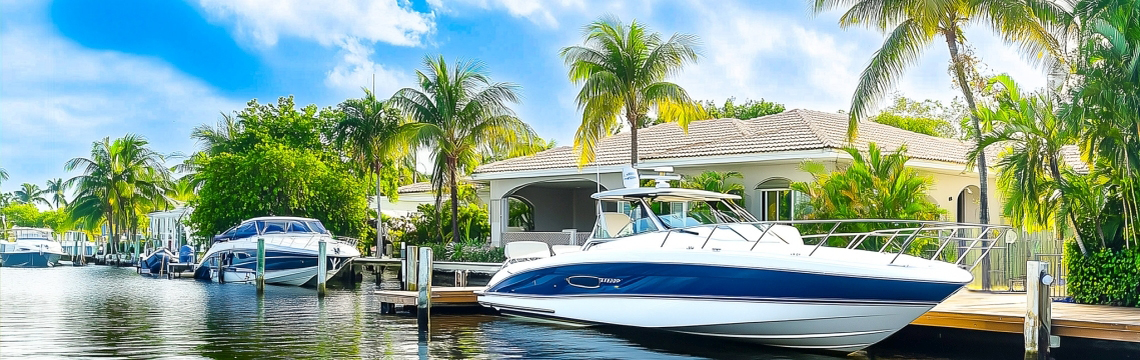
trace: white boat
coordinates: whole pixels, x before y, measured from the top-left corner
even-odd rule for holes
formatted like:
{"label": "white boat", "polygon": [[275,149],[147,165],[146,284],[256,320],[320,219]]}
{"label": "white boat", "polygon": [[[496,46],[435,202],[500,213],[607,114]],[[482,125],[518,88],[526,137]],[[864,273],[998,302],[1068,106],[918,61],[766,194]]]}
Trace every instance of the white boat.
{"label": "white boat", "polygon": [[[507,314],[581,325],[613,325],[647,328],[748,341],[772,346],[842,352],[858,351],[890,336],[973,280],[962,254],[972,249],[984,255],[993,244],[978,235],[1001,236],[1008,227],[925,221],[873,220],[760,222],[742,208],[730,202],[739,196],[696,190],[661,187],[618,189],[596,193],[598,217],[593,235],[583,246],[549,246],[539,242],[514,242],[506,245],[508,259],[482,292],[476,292],[480,303]],[[802,234],[800,229],[819,228],[819,234]],[[864,231],[849,231],[863,225]]]}
{"label": "white boat", "polygon": [[0,266],[11,267],[52,267],[58,265],[61,257],[64,253],[61,244],[52,238],[53,230],[44,228],[14,227],[8,231],[14,235],[15,241],[5,243],[0,250]]}
{"label": "white boat", "polygon": [[322,274],[326,279],[335,274],[353,258],[360,256],[355,239],[332,236],[319,220],[299,217],[260,217],[247,220],[215,237],[212,244],[195,273],[196,278],[224,282],[255,282],[257,258],[258,238],[265,238],[265,282],[271,284],[300,286],[315,281],[318,271],[318,247],[320,242],[326,242],[326,256],[327,274]]}

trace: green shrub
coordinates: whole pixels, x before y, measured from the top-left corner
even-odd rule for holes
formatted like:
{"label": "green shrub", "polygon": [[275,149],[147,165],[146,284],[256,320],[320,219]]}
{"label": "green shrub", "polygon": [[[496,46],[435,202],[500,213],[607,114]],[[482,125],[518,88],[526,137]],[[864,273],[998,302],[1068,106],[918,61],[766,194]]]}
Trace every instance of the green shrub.
{"label": "green shrub", "polygon": [[1067,289],[1075,301],[1079,303],[1135,307],[1140,307],[1140,251],[1135,248],[1120,250],[1102,249],[1083,256],[1074,242],[1066,243],[1065,256],[1068,272],[1068,280]]}

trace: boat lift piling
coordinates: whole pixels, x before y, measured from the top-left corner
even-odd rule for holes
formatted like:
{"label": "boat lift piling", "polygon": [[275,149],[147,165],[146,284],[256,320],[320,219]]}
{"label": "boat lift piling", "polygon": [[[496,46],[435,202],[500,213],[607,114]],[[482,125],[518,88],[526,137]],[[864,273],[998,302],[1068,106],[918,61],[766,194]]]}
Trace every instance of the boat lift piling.
{"label": "boat lift piling", "polygon": [[401,266],[402,286],[404,291],[416,291],[418,288],[418,274],[417,270],[418,264],[418,258],[419,246],[406,245],[404,251]]}
{"label": "boat lift piling", "polygon": [[426,340],[430,327],[431,291],[431,283],[433,255],[431,247],[421,247],[419,251],[418,263],[416,263],[418,279],[417,320],[420,340]]}
{"label": "boat lift piling", "polygon": [[256,281],[257,293],[263,296],[265,287],[265,265],[266,261],[265,256],[265,240],[262,236],[258,238],[257,256]]}
{"label": "boat lift piling", "polygon": [[323,296],[326,294],[327,260],[326,253],[327,255],[327,242],[322,238],[318,243],[318,253],[317,276],[317,288],[318,296]]}

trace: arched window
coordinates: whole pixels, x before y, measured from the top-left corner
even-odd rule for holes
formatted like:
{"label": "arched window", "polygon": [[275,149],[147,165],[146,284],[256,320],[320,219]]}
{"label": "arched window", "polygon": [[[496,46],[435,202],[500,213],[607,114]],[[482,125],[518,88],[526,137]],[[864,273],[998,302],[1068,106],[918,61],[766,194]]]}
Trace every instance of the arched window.
{"label": "arched window", "polygon": [[811,209],[807,205],[808,198],[805,194],[790,189],[791,180],[782,178],[773,178],[760,183],[755,189],[756,193],[757,209],[755,216],[762,221],[792,220],[802,217],[806,210]]}

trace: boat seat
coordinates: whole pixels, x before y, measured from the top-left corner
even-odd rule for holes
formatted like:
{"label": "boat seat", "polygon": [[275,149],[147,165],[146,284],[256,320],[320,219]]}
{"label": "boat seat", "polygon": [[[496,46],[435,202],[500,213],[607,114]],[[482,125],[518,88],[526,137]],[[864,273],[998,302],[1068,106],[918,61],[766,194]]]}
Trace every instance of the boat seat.
{"label": "boat seat", "polygon": [[573,245],[553,245],[552,250],[555,255],[581,251],[581,246]]}
{"label": "boat seat", "polygon": [[549,246],[547,243],[535,241],[515,241],[506,244],[504,251],[505,254],[508,259],[529,258],[543,258],[551,256],[551,251]]}
{"label": "boat seat", "polygon": [[611,212],[603,212],[602,215],[606,231],[610,237],[617,237],[620,232],[630,224],[632,223],[632,219],[627,215],[623,213]]}

